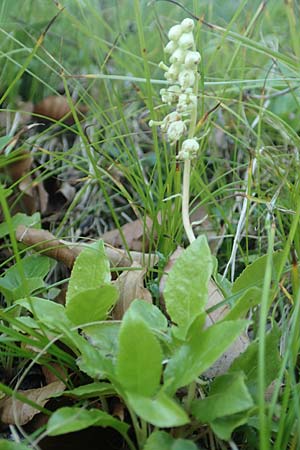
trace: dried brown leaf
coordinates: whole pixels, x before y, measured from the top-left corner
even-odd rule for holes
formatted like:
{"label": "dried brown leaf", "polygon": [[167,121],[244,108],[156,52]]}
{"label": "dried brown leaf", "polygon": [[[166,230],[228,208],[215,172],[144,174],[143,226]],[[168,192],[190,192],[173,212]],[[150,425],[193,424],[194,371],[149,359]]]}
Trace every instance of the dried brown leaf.
{"label": "dried brown leaf", "polygon": [[67,182],[63,182],[59,190],[57,191],[61,193],[68,203],[70,203],[73,199],[76,193],[76,190],[74,186],[72,186]]}
{"label": "dried brown leaf", "polygon": [[[68,375],[67,370],[63,367],[60,365],[56,363],[51,363],[51,365],[49,366],[42,366],[41,368],[47,384],[48,385],[54,382],[60,381],[60,379],[66,380]],[[57,374],[60,377],[58,378]],[[53,370],[50,369],[52,368]]]}
{"label": "dried brown leaf", "polygon": [[[23,425],[29,422],[34,416],[40,412],[39,410],[21,401],[11,397],[6,397],[0,401],[0,418],[3,423],[8,424],[14,424]],[[65,384],[60,381],[56,381],[43,387],[34,389],[20,390],[17,392],[42,407],[46,404],[49,399],[55,394],[62,392],[65,388]]]}
{"label": "dried brown leaf", "polygon": [[[239,336],[229,348],[204,374],[208,377],[212,378],[225,373],[233,362],[240,354],[244,352],[249,345],[250,341],[246,332],[244,332]],[[207,305],[207,310],[208,310],[224,301],[224,297],[214,281],[210,279],[208,288],[209,294]],[[221,306],[208,313],[206,321],[206,328],[224,319],[230,309],[227,303]]]}
{"label": "dried brown leaf", "polygon": [[18,156],[18,158],[14,161],[8,164],[7,165],[7,171],[13,182],[15,182],[19,180],[30,171],[33,161],[33,159],[29,151],[25,150],[22,150]]}
{"label": "dried brown leaf", "polygon": [[[72,268],[76,258],[81,251],[86,247],[86,243],[75,244],[67,241],[59,240],[47,230],[28,228],[23,225],[19,225],[16,231],[16,239],[28,246],[33,246],[33,249],[64,263],[67,267]],[[151,267],[158,262],[158,255],[146,254],[134,251],[130,252],[130,258],[125,250],[114,248],[110,246],[106,246],[106,253],[111,265],[114,267],[130,267],[133,262],[134,262],[143,267]]]}
{"label": "dried brown leaf", "polygon": [[55,259],[55,260],[63,262],[67,267],[72,268],[76,258],[76,253],[71,249],[64,244],[49,232],[45,230],[31,228],[27,228],[23,225],[19,225],[16,231],[16,237],[18,241],[23,243],[29,246],[33,246],[36,251],[39,251]]}
{"label": "dried brown leaf", "polygon": [[[69,101],[66,96],[48,96],[34,106],[33,113],[37,115],[43,116],[49,119],[56,121],[62,121],[68,125],[72,125],[75,121],[70,108]],[[83,105],[77,107],[78,114],[79,118],[83,119],[83,114],[87,112],[87,107]],[[37,119],[42,121],[46,119],[36,117]]]}
{"label": "dried brown leaf", "polygon": [[133,300],[138,299],[146,301],[152,304],[152,297],[148,289],[144,288],[144,277],[146,272],[146,268],[141,268],[138,264],[134,262],[131,266],[132,270],[124,271],[118,278],[115,283],[117,286],[120,293],[119,299],[113,310],[112,315],[115,320],[121,320],[126,311],[129,307]]}
{"label": "dried brown leaf", "polygon": [[[146,218],[145,222],[139,219],[133,221],[126,224],[121,227],[122,233],[125,239],[130,250],[139,251],[143,251],[149,247],[149,233],[151,229],[152,225],[152,221],[150,218]],[[108,244],[116,248],[124,247],[122,236],[119,229],[114,229],[103,234],[102,239]]]}

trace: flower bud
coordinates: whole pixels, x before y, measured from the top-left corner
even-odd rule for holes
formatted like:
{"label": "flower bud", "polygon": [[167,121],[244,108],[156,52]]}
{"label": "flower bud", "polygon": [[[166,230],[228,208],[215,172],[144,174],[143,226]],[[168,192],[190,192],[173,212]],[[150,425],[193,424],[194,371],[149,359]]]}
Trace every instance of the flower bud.
{"label": "flower bud", "polygon": [[170,40],[164,49],[165,53],[172,54],[177,48],[177,44],[173,41],[171,39],[171,42]]}
{"label": "flower bud", "polygon": [[199,64],[201,60],[201,56],[199,52],[195,51],[188,51],[186,55],[184,63],[187,68],[193,68],[198,64]]}
{"label": "flower bud", "polygon": [[180,65],[176,64],[172,64],[168,70],[164,75],[166,79],[170,82],[176,82],[180,71]]}
{"label": "flower bud", "polygon": [[178,42],[179,47],[183,49],[188,49],[194,46],[195,43],[193,33],[191,32],[187,33],[183,33],[179,39]]}
{"label": "flower bud", "polygon": [[177,111],[173,111],[166,116],[165,117],[161,123],[161,130],[166,133],[171,122],[181,121],[181,116]]}
{"label": "flower bud", "polygon": [[180,150],[178,153],[178,155],[176,157],[177,160],[186,160],[190,159],[190,154],[188,152]]}
{"label": "flower bud", "polygon": [[181,48],[177,48],[172,54],[169,59],[170,63],[183,63],[185,60],[186,54]]}
{"label": "flower bud", "polygon": [[160,94],[162,99],[162,102],[165,103],[169,104],[176,103],[178,100],[178,96],[180,95],[181,91],[180,87],[177,85],[173,85],[166,89],[164,88],[160,90]]}
{"label": "flower bud", "polygon": [[169,40],[172,41],[177,41],[180,37],[182,33],[182,29],[180,24],[177,24],[170,28],[168,35]]}
{"label": "flower bud", "polygon": [[181,113],[189,113],[191,109],[195,107],[197,103],[197,96],[191,93],[181,93],[178,98],[177,111]]}
{"label": "flower bud", "polygon": [[190,138],[192,139],[186,139],[182,144],[181,150],[184,154],[185,152],[189,153],[191,159],[196,156],[199,149],[199,145],[196,139],[194,138]]}
{"label": "flower bud", "polygon": [[183,32],[189,32],[193,30],[194,28],[194,23],[192,19],[188,18],[185,18],[181,23],[181,27]]}
{"label": "flower bud", "polygon": [[195,81],[195,75],[192,70],[184,70],[180,72],[178,76],[178,81],[181,87],[184,89],[188,88],[194,85]]}
{"label": "flower bud", "polygon": [[183,135],[185,132],[187,128],[184,122],[180,120],[179,121],[173,122],[168,126],[167,133],[168,138],[172,143],[179,140]]}

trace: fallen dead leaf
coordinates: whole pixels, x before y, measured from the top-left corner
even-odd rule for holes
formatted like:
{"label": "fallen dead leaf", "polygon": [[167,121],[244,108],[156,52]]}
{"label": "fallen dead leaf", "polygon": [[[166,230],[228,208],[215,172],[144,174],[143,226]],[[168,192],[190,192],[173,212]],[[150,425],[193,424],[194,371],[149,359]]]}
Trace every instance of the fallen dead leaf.
{"label": "fallen dead leaf", "polygon": [[27,150],[21,150],[20,152],[15,154],[13,161],[6,164],[5,171],[12,181],[16,186],[15,193],[17,196],[17,189],[19,192],[17,202],[14,209],[17,209],[17,213],[20,209],[25,211],[29,215],[31,215],[38,210],[43,213],[47,209],[48,201],[48,195],[44,188],[43,184],[35,181],[33,177],[39,174],[35,171],[34,175],[31,173],[33,160],[31,153]]}
{"label": "fallen dead leaf", "polygon": [[13,182],[15,182],[19,180],[30,171],[33,162],[33,158],[28,150],[21,150],[16,156],[15,160],[14,160],[6,165],[6,169],[8,174],[11,178]]}
{"label": "fallen dead leaf", "polygon": [[51,368],[49,367],[43,366],[41,367],[43,374],[45,378],[45,381],[48,385],[61,380],[56,376],[59,375],[61,379],[62,379],[66,380],[68,375],[67,370],[63,367],[60,365],[56,363],[51,363]]}
{"label": "fallen dead leaf", "polygon": [[[46,120],[47,118],[56,121],[62,121],[68,125],[73,125],[75,121],[70,108],[69,101],[66,96],[56,96],[52,95],[45,98],[35,105],[33,109],[33,115],[38,115],[34,118],[42,122]],[[82,119],[87,111],[87,107],[83,105],[77,106],[77,112],[80,119]],[[37,117],[37,116],[44,116],[46,119],[42,117]]]}
{"label": "fallen dead leaf", "polygon": [[[87,243],[81,242],[80,244],[76,244],[66,241],[57,239],[56,237],[46,230],[40,229],[28,228],[23,225],[18,225],[16,232],[16,237],[18,241],[28,246],[32,246],[33,249],[64,263],[68,268],[72,268],[76,258],[81,251],[86,247]],[[154,254],[150,254],[134,251],[130,252],[130,257],[125,250],[119,249],[106,245],[106,253],[112,267],[130,267],[134,262],[143,267],[153,267],[158,261],[158,256]]]}
{"label": "fallen dead leaf", "polygon": [[112,246],[116,248],[120,248],[124,247],[122,236],[123,235],[126,241],[127,245],[130,250],[139,251],[145,250],[149,248],[149,233],[151,229],[152,225],[152,221],[148,216],[145,221],[138,219],[133,221],[126,224],[121,227],[122,233],[118,229],[111,230],[105,233],[101,236],[104,241]]}
{"label": "fallen dead leaf", "polygon": [[[204,375],[211,378],[224,374],[238,356],[246,350],[250,343],[250,341],[246,332],[245,332],[240,335],[223,355],[214,363],[212,367],[205,371]],[[207,310],[223,302],[224,297],[214,281],[210,279],[208,289],[209,295],[207,305]],[[217,322],[222,321],[230,310],[229,304],[225,304],[207,314],[206,325],[207,328]]]}
{"label": "fallen dead leaf", "polygon": [[112,399],[112,410],[111,414],[113,417],[117,417],[120,421],[124,422],[125,414],[125,408],[124,403],[118,398],[116,397]]}
{"label": "fallen dead leaf", "polygon": [[55,259],[55,260],[63,262],[68,268],[72,268],[75,261],[77,255],[74,251],[57,239],[51,233],[46,230],[30,228],[27,228],[23,225],[18,225],[16,232],[16,237],[18,241],[24,243],[25,245],[32,246],[37,251],[39,251]]}
{"label": "fallen dead leaf", "polygon": [[[0,401],[0,418],[3,423],[8,424],[14,424],[23,425],[29,422],[34,416],[40,412],[39,410],[21,401],[11,397],[6,397]],[[43,387],[34,389],[22,390],[17,391],[29,400],[34,402],[42,408],[52,396],[65,390],[65,384],[60,381],[56,381]]]}
{"label": "fallen dead leaf", "polygon": [[120,293],[119,299],[114,308],[112,314],[114,320],[121,320],[124,315],[126,311],[129,307],[133,300],[138,299],[146,301],[149,303],[152,303],[152,298],[151,294],[148,289],[144,288],[144,277],[146,272],[146,268],[141,268],[135,261],[131,266],[131,270],[124,271],[118,278],[114,283],[117,287]]}

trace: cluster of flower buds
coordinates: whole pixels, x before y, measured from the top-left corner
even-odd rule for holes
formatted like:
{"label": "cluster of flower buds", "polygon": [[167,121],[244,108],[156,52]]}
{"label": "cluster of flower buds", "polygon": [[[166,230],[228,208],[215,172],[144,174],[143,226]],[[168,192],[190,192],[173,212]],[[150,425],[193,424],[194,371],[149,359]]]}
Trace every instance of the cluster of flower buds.
{"label": "cluster of flower buds", "polygon": [[[170,105],[176,105],[176,110],[167,115],[161,122],[154,121],[150,121],[149,125],[160,125],[163,132],[165,132],[169,141],[174,145],[187,132],[187,124],[192,111],[197,108],[197,98],[195,91],[197,92],[197,67],[201,59],[200,53],[195,50],[195,44],[193,32],[194,27],[194,23],[192,19],[186,18],[181,23],[174,26],[170,29],[168,35],[169,41],[164,50],[169,56],[170,67],[161,62],[159,66],[165,71],[165,77],[170,85],[168,88],[161,89],[160,93],[163,103]],[[178,159],[190,159],[196,156],[199,145],[195,138],[183,140],[181,152],[179,152]]]}

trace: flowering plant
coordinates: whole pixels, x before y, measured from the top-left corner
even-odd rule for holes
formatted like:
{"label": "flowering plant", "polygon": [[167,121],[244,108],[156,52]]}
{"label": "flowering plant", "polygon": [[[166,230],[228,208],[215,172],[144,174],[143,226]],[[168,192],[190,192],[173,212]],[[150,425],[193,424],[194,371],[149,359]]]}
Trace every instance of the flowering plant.
{"label": "flowering plant", "polygon": [[184,161],[184,167],[182,193],[182,215],[184,227],[190,243],[195,239],[189,219],[189,193],[190,171],[191,160],[196,157],[199,149],[199,144],[195,136],[197,113],[197,104],[198,82],[199,76],[197,68],[201,60],[201,56],[196,47],[193,33],[194,23],[192,19],[186,18],[179,24],[172,26],[168,34],[169,41],[164,50],[169,56],[170,67],[162,62],[158,65],[165,70],[165,78],[171,86],[161,89],[160,94],[163,103],[175,106],[175,110],[165,116],[162,121],[150,121],[150,126],[159,125],[161,129],[166,135],[169,142],[173,145],[177,143],[181,138],[185,138],[182,142],[181,147],[177,156],[178,160]]}

